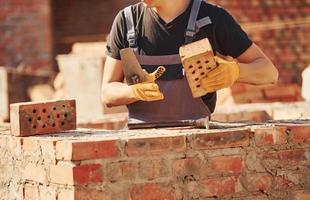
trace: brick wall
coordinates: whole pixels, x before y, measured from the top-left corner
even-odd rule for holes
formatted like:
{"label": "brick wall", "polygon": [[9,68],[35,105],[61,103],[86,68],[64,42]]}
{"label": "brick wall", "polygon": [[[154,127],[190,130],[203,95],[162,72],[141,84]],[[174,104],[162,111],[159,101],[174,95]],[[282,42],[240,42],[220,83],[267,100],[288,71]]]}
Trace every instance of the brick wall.
{"label": "brick wall", "polygon": [[267,199],[304,200],[310,198],[309,168],[310,164],[310,121],[303,121],[303,125],[296,122],[271,124],[267,125],[206,130],[188,129],[124,131],[120,132],[80,130],[48,136],[16,137],[11,136],[9,128],[3,124],[0,129],[0,198],[8,200],[14,199],[63,200],[130,199],[134,200],[163,199],[175,200],[188,199]]}
{"label": "brick wall", "polygon": [[52,43],[50,13],[50,0],[29,0],[25,1],[19,0],[2,0],[0,3],[0,66],[10,66],[15,67],[20,64],[29,65],[33,69],[51,69],[52,63]]}
{"label": "brick wall", "polygon": [[110,32],[111,25],[118,11],[130,4],[137,2],[137,0],[121,0],[123,1],[107,0],[104,1],[100,0],[90,0],[86,1],[80,0],[52,0],[53,18],[54,29],[55,45],[55,50],[57,54],[69,53],[71,49],[73,43],[78,42],[86,42],[102,41],[106,39],[106,35]]}
{"label": "brick wall", "polygon": [[280,83],[289,83],[293,82],[301,83],[301,71],[310,64],[310,2],[306,0],[290,1],[292,0],[252,0],[248,1],[232,0],[212,0],[210,1],[222,6],[230,11],[233,16],[239,21],[252,38],[263,50],[274,63],[280,71]]}

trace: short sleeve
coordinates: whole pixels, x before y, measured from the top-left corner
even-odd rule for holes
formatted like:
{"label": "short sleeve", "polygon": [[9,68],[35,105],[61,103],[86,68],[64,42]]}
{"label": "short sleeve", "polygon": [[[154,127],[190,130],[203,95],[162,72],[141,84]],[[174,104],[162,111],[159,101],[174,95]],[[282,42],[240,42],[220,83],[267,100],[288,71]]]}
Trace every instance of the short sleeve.
{"label": "short sleeve", "polygon": [[105,53],[106,55],[116,59],[120,60],[120,50],[124,48],[125,48],[125,39],[126,31],[124,19],[123,15],[123,11],[120,11],[115,18],[109,35],[107,39],[107,44]]}
{"label": "short sleeve", "polygon": [[235,20],[228,12],[221,8],[218,15],[215,26],[216,40],[223,54],[236,58],[238,57],[248,49],[252,44],[252,42],[248,36],[241,27]]}

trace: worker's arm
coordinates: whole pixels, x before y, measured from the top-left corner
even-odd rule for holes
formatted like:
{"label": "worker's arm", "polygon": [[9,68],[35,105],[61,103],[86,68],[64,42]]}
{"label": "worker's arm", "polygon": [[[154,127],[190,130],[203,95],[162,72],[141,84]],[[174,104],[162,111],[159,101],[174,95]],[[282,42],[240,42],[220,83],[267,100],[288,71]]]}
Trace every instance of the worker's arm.
{"label": "worker's arm", "polygon": [[237,59],[239,63],[240,73],[239,77],[236,81],[240,82],[258,85],[261,84],[265,84],[276,83],[278,79],[278,71],[267,56],[262,52],[258,46],[253,43],[244,53],[240,55]]}
{"label": "worker's arm", "polygon": [[107,57],[105,62],[104,73],[103,71],[102,90],[102,99],[103,103],[107,105],[109,107],[113,106],[126,105],[134,102],[138,100],[135,97],[132,93],[132,88],[123,82],[124,78],[124,76],[122,68],[122,63],[121,61],[108,56]]}
{"label": "worker's arm", "polygon": [[155,101],[164,99],[164,97],[155,81],[158,77],[162,75],[164,71],[164,67],[159,67],[156,71],[150,74],[145,72],[146,80],[145,82],[136,84],[129,86],[123,82],[124,78],[122,67],[122,61],[109,57],[108,55],[106,60],[103,74],[102,89],[102,99],[103,103],[109,107],[116,106],[125,105],[133,103],[139,100],[144,101]]}

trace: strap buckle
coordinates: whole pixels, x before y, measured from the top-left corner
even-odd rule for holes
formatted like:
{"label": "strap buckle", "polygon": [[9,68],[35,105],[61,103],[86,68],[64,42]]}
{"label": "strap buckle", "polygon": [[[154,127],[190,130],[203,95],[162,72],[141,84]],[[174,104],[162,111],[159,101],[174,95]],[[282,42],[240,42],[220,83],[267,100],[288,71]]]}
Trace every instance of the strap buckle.
{"label": "strap buckle", "polygon": [[185,43],[187,44],[192,42],[193,41],[196,34],[196,30],[186,29],[185,34]]}
{"label": "strap buckle", "polygon": [[127,34],[127,40],[129,44],[129,47],[133,48],[137,47],[137,42],[138,36],[136,32],[131,32]]}
{"label": "strap buckle", "polygon": [[196,30],[186,29],[185,34],[185,36],[190,37],[194,37],[196,34]]}

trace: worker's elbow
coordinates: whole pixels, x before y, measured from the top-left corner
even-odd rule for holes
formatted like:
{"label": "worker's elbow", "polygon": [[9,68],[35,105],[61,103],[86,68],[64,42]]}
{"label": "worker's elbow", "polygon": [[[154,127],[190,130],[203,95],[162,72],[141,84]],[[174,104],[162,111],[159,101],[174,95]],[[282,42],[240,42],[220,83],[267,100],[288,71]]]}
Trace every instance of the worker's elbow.
{"label": "worker's elbow", "polygon": [[108,107],[112,107],[112,104],[108,97],[107,92],[105,87],[103,86],[101,90],[101,100],[102,104],[106,105]]}
{"label": "worker's elbow", "polygon": [[269,74],[268,72],[269,76],[269,82],[273,84],[276,84],[278,81],[279,76],[279,72],[277,68],[273,65],[270,67]]}

